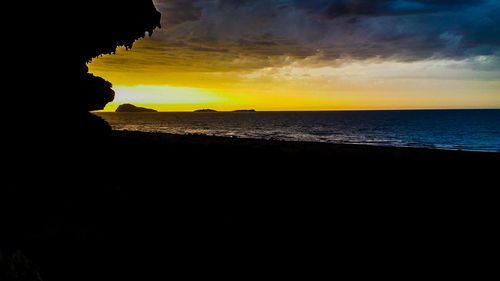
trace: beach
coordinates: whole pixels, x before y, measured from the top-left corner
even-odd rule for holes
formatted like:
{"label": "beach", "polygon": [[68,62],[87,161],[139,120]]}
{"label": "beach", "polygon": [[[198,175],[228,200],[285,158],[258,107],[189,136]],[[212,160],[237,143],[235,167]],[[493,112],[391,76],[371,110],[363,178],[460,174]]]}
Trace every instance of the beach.
{"label": "beach", "polygon": [[64,138],[49,138],[35,143],[28,140],[22,143],[24,149],[11,150],[13,157],[10,162],[9,185],[23,187],[37,186],[68,187],[87,189],[99,189],[128,188],[140,190],[173,190],[180,192],[190,189],[202,192],[219,189],[239,193],[245,190],[262,191],[268,194],[279,193],[283,190],[300,190],[304,193],[317,189],[327,192],[340,190],[349,192],[355,189],[371,190],[385,188],[396,188],[405,191],[415,188],[422,190],[430,189],[434,192],[451,188],[465,188],[464,184],[471,182],[474,187],[490,186],[488,179],[495,175],[500,161],[500,153],[496,152],[448,150],[440,149],[353,144],[339,144],[333,143],[211,136],[200,134],[176,134],[113,130],[109,136],[96,138],[81,138],[76,136]]}
{"label": "beach", "polygon": [[[267,267],[261,263],[285,266],[302,260],[303,256],[315,256],[307,262],[320,262],[319,253],[334,246],[336,254],[355,260],[357,251],[370,249],[374,252],[396,253],[402,244],[406,251],[413,251],[417,259],[432,247],[454,252],[456,244],[475,237],[489,235],[494,212],[494,187],[490,180],[495,177],[500,157],[500,153],[440,150],[430,149],[283,141],[124,131],[113,131],[109,137],[93,142],[63,142],[65,147],[57,146],[59,154],[47,150],[44,157],[33,157],[28,163],[41,163],[33,170],[25,169],[22,177],[7,189],[9,201],[1,206],[10,216],[2,222],[11,245],[22,245],[23,252],[42,269],[44,276],[75,276],[79,280],[85,280],[99,273],[100,280],[118,277],[125,280],[158,276],[166,270],[185,271],[194,266],[205,272],[229,276],[235,272],[248,272],[249,276],[260,276]],[[91,259],[93,266],[86,265]]]}

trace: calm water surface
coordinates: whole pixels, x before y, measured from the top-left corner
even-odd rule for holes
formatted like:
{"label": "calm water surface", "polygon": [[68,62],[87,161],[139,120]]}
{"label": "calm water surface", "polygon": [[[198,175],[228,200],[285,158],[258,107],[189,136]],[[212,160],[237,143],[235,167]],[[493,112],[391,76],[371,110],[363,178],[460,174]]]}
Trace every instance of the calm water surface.
{"label": "calm water surface", "polygon": [[311,112],[259,112],[175,113],[171,112],[151,113],[96,113],[109,122],[115,130],[132,130],[181,134],[195,133],[208,135],[303,141],[401,146],[487,151],[500,152],[500,110],[409,110],[405,111],[333,111]]}

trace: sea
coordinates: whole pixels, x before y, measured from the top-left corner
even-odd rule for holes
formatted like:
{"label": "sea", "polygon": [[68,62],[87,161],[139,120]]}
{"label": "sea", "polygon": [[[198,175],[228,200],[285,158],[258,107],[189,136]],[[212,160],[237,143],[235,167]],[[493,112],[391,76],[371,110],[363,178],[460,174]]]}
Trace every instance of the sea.
{"label": "sea", "polygon": [[125,130],[179,134],[198,134],[230,137],[268,139],[291,141],[303,141],[407,147],[418,147],[457,150],[500,152],[500,109],[486,109],[484,110],[388,110],[366,111],[314,111],[210,112],[179,112],[133,113],[100,112],[96,113],[107,121],[114,130]]}

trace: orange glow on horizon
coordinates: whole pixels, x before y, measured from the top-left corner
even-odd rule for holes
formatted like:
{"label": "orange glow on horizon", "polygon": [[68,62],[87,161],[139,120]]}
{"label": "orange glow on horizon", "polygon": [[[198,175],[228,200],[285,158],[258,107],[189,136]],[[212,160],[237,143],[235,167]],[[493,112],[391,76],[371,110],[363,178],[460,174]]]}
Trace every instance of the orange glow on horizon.
{"label": "orange glow on horizon", "polygon": [[[202,108],[211,108],[222,111],[245,109],[254,109],[260,111],[331,110],[414,109],[463,108],[500,108],[500,79],[495,79],[497,72],[478,80],[476,71],[452,66],[462,62],[448,61],[427,61],[410,63],[370,61],[352,62],[337,66],[322,66],[293,63],[274,67],[239,69],[231,70],[230,66],[219,70],[203,70],[197,71],[180,66],[179,69],[157,63],[148,64],[148,54],[141,51],[142,41],[138,41],[130,52],[120,48],[115,55],[106,55],[89,62],[89,71],[113,83],[116,94],[115,101],[106,106],[105,111],[114,111],[119,104],[128,103],[153,108],[159,111],[190,111]],[[196,65],[195,61],[185,63]],[[141,64],[133,63],[141,60]]]}

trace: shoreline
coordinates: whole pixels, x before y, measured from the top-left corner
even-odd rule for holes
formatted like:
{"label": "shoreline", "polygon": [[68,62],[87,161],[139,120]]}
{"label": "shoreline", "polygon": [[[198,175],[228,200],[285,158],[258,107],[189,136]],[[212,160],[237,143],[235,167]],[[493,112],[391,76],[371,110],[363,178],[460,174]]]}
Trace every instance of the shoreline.
{"label": "shoreline", "polygon": [[393,149],[398,150],[418,150],[432,152],[446,152],[469,153],[480,153],[491,154],[500,156],[500,151],[465,149],[446,148],[440,147],[433,147],[402,145],[402,146],[364,143],[358,143],[319,141],[289,140],[274,138],[267,139],[263,138],[242,137],[234,136],[221,136],[198,133],[190,133],[182,134],[162,132],[127,130],[112,130],[111,137],[132,137],[142,139],[171,140],[171,141],[183,139],[185,142],[188,138],[192,138],[191,142],[196,141],[207,141],[221,143],[227,143],[231,142],[243,145],[254,144],[259,143],[260,145],[265,144],[276,146],[277,144],[281,144],[285,146],[319,147],[327,150],[331,149],[336,150],[342,149],[342,147],[349,148],[356,148],[368,150],[389,150]]}
{"label": "shoreline", "polygon": [[215,136],[272,140],[277,139],[285,141],[311,142],[364,145],[380,147],[401,147],[480,152],[500,152],[500,141],[497,128],[500,110],[475,110],[471,113],[465,113],[469,110],[452,110],[463,113],[452,113],[440,110],[436,113],[412,113],[406,110],[407,113],[394,113],[394,111],[384,111],[388,113],[369,113],[363,114],[344,112],[338,112],[322,113],[314,112],[297,115],[292,112],[285,113],[279,112],[265,112],[245,113],[233,118],[232,112],[218,112],[211,114],[200,114],[189,112],[179,113],[171,112],[147,113],[143,115],[139,113],[132,113],[124,115],[120,113],[101,113],[100,116],[110,124],[113,129],[163,133],[183,134],[194,133],[204,134],[208,136]]}

